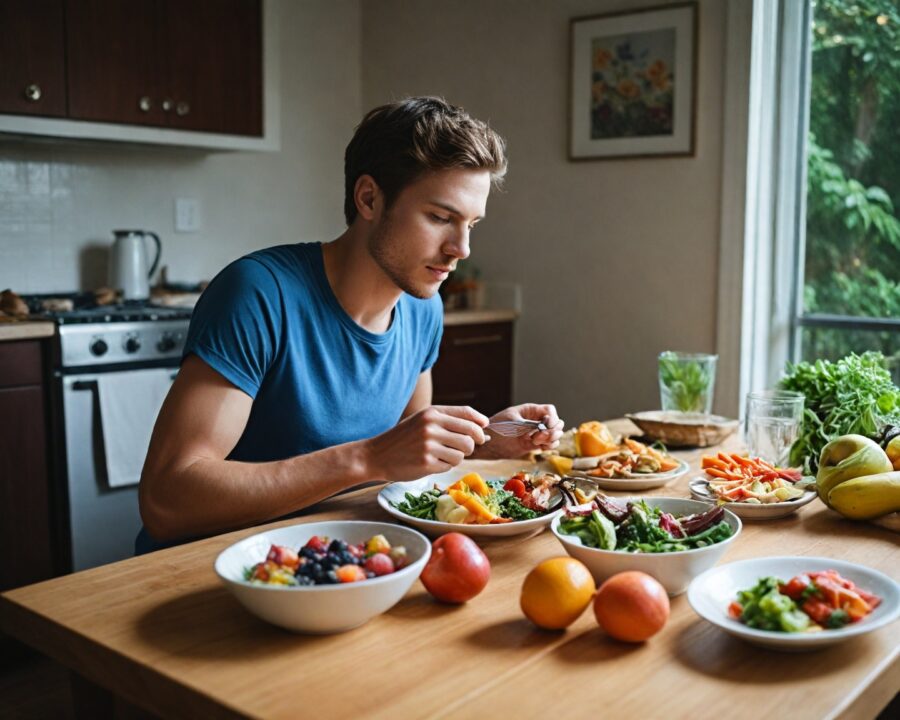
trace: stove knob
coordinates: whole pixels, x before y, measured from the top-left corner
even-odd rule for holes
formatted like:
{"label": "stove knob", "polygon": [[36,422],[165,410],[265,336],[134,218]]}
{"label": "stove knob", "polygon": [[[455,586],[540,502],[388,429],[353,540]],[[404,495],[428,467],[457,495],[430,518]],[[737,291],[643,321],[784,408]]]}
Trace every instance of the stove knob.
{"label": "stove knob", "polygon": [[176,345],[175,339],[170,335],[164,334],[160,339],[157,344],[157,350],[162,353],[169,352],[175,349]]}
{"label": "stove knob", "polygon": [[136,353],[141,347],[140,341],[135,337],[130,337],[126,339],[124,346],[127,353]]}
{"label": "stove knob", "polygon": [[96,356],[101,356],[105,354],[108,350],[108,346],[106,342],[102,339],[95,339],[90,343],[89,349],[92,354]]}

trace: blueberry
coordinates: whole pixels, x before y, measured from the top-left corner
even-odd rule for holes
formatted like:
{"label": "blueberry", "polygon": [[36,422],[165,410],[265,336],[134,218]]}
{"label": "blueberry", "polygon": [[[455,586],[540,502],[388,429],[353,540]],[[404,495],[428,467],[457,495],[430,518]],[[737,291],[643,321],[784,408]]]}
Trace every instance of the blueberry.
{"label": "blueberry", "polygon": [[338,539],[334,539],[328,546],[328,551],[334,553],[345,551],[347,550],[348,546],[346,542],[342,540]]}

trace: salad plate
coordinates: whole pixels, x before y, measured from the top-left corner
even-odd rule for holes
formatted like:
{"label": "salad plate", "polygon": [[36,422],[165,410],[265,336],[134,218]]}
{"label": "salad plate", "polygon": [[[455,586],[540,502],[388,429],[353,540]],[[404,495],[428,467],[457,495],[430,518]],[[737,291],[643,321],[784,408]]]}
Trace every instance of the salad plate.
{"label": "salad plate", "polygon": [[[491,524],[471,524],[455,522],[446,522],[416,517],[400,510],[397,506],[408,500],[408,495],[417,497],[426,492],[435,489],[445,490],[471,472],[456,468],[443,473],[430,475],[413,481],[391,483],[382,488],[377,497],[377,501],[380,507],[394,518],[404,523],[411,525],[432,538],[450,532],[458,532],[472,537],[483,538],[507,537],[524,534],[533,534],[544,530],[561,510],[564,504],[561,495],[556,494],[551,503],[551,510],[535,518]],[[483,478],[490,483],[498,483],[502,486],[511,476],[503,474],[495,476],[488,473]]]}
{"label": "salad plate", "polygon": [[[756,645],[785,651],[807,651],[833,645],[878,629],[896,620],[900,613],[900,585],[884,573],[855,563],[826,558],[808,557],[770,557],[743,560],[715,567],[696,577],[689,586],[687,595],[690,605],[700,617],[730,634]],[[822,629],[815,632],[786,632],[751,628],[729,615],[729,606],[738,598],[738,593],[754,587],[762,578],[773,577],[786,582],[798,575],[833,570],[863,590],[880,598],[880,603],[867,615],[860,620],[836,629]]]}
{"label": "salad plate", "polygon": [[662,487],[683,476],[689,471],[690,467],[688,463],[682,460],[678,460],[678,467],[670,471],[659,473],[634,473],[629,477],[618,477],[610,478],[597,476],[575,470],[568,473],[567,477],[586,479],[593,481],[601,489],[607,490],[640,491]]}
{"label": "salad plate", "polygon": [[[757,520],[776,519],[788,516],[812,501],[818,496],[813,486],[799,498],[792,500],[770,503],[726,502],[721,504],[727,509],[744,519]],[[717,499],[710,489],[707,480],[703,477],[696,477],[689,482],[690,495],[695,499],[712,503],[716,503]]]}

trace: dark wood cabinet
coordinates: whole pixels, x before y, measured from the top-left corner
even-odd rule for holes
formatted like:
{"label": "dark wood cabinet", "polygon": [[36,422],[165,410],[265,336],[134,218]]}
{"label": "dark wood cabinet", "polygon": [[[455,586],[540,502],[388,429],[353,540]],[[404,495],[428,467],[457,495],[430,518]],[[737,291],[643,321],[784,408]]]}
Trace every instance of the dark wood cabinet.
{"label": "dark wood cabinet", "polygon": [[42,342],[34,340],[0,342],[0,591],[50,578],[54,573],[50,519],[49,478],[47,444],[46,392],[43,381]]}
{"label": "dark wood cabinet", "polygon": [[[262,0],[4,0],[0,5],[0,112],[66,117],[76,120],[210,132],[255,137],[263,136]],[[27,100],[26,88],[40,83],[43,93],[40,101]]]}
{"label": "dark wood cabinet", "polygon": [[163,45],[158,21],[159,3],[155,0],[135,0],[129,3],[118,0],[68,0],[66,8],[66,44],[69,110],[69,117],[73,119],[162,126],[166,124],[166,116],[162,108],[163,78],[158,68],[163,59]]}
{"label": "dark wood cabinet", "polygon": [[511,405],[513,334],[513,321],[445,326],[438,359],[432,370],[434,404],[459,405],[468,405],[489,416]]}
{"label": "dark wood cabinet", "polygon": [[64,48],[64,0],[3,0],[0,4],[0,113],[4,113],[62,117],[66,115],[66,94]]}
{"label": "dark wood cabinet", "polygon": [[263,131],[262,102],[262,16],[259,2],[244,0],[166,0],[163,13],[164,33],[167,43],[167,73],[166,92],[174,105],[167,116],[169,126],[182,129],[256,136],[261,136]]}

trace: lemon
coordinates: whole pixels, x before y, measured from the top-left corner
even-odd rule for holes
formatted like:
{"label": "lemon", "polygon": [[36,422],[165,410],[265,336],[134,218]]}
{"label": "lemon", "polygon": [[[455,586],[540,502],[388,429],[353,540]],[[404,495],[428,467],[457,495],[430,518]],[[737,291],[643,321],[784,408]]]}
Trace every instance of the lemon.
{"label": "lemon", "polygon": [[551,465],[555,473],[561,475],[567,475],[572,470],[574,462],[573,458],[564,457],[560,455],[552,455],[548,457],[548,461]]}
{"label": "lemon", "polygon": [[523,584],[520,599],[521,608],[526,617],[541,628],[550,629],[563,629],[572,624],[590,604],[596,590],[594,579],[584,564],[570,557],[558,557],[541,562],[527,575]]}

